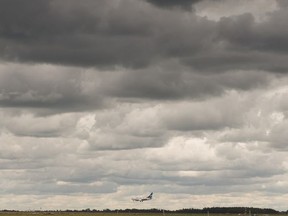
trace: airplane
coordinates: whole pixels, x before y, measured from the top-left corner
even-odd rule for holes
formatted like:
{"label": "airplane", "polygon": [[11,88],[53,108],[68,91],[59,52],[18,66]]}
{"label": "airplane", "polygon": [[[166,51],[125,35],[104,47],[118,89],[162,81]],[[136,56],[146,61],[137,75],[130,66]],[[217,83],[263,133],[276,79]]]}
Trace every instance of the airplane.
{"label": "airplane", "polygon": [[153,195],[153,191],[149,196],[145,197],[138,197],[132,198],[132,201],[137,201],[141,202],[151,200]]}

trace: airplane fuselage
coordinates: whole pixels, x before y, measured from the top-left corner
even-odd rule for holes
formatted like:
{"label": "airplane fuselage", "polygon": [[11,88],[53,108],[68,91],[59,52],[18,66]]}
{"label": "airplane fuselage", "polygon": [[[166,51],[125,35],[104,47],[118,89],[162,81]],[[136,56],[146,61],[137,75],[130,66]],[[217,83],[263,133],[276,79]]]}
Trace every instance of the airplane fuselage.
{"label": "airplane fuselage", "polygon": [[132,198],[132,201],[137,201],[141,202],[151,200],[153,195],[153,191],[149,196],[145,197],[140,197]]}

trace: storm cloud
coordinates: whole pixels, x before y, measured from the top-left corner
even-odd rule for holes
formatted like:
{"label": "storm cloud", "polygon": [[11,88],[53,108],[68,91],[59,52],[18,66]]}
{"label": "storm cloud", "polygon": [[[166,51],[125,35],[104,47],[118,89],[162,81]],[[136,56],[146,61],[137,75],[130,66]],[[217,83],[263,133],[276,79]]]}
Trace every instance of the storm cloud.
{"label": "storm cloud", "polygon": [[196,3],[202,0],[181,0],[177,1],[169,0],[158,0],[160,1],[154,0],[147,0],[147,2],[149,2],[157,6],[167,8],[173,8],[178,7],[183,9],[190,10],[192,6],[192,4]]}

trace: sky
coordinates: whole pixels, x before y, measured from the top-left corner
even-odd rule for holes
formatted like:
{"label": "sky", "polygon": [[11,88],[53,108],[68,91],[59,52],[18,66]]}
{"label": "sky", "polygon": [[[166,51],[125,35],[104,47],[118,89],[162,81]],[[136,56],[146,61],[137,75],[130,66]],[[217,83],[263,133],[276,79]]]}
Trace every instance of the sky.
{"label": "sky", "polygon": [[[246,206],[287,210],[288,190],[288,75],[288,4],[285,0],[65,0],[0,0],[0,209],[31,210],[102,209],[150,208],[169,209]],[[131,201],[131,197],[148,194],[154,192],[154,200],[141,203]]]}

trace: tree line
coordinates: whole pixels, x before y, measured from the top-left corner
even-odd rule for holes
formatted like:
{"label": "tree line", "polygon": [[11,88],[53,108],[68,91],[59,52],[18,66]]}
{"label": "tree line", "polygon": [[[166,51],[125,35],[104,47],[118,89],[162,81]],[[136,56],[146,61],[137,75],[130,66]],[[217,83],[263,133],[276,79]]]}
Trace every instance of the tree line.
{"label": "tree line", "polygon": [[[180,213],[186,214],[190,213],[197,214],[205,214],[209,215],[210,213],[213,214],[237,214],[241,215],[254,216],[258,214],[284,214],[282,213],[288,214],[288,210],[283,212],[279,211],[269,208],[264,208],[244,207],[209,207],[201,209],[193,208],[187,208],[176,210],[169,210],[153,208],[151,209],[112,209],[114,210],[108,209],[101,210],[93,209],[91,210],[90,208],[79,210],[55,210],[47,211],[43,210],[43,212],[84,212],[91,213],[95,212],[118,213],[164,213],[162,212],[169,213],[177,213],[182,214]],[[8,210],[4,209],[6,210],[0,210],[0,212],[19,212],[16,210]]]}
{"label": "tree line", "polygon": [[288,209],[286,212],[282,212],[269,208],[264,208],[244,207],[209,207],[201,209],[191,208],[187,208],[176,210],[167,210],[154,208],[152,209],[116,209],[112,210],[108,209],[100,210],[95,210],[86,209],[81,211],[90,212],[106,212],[125,213],[162,213],[163,211],[166,213],[182,213],[207,214],[209,213],[214,214],[237,214],[246,215],[267,214],[273,214],[288,213]]}

